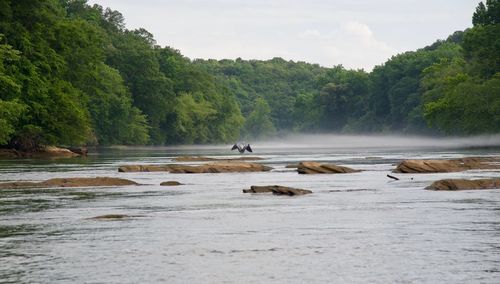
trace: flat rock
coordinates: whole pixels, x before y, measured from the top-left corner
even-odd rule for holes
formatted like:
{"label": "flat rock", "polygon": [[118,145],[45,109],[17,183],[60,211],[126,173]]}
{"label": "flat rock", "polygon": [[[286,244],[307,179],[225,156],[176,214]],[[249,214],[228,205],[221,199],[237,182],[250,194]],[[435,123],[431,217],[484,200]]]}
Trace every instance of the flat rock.
{"label": "flat rock", "polygon": [[500,188],[500,179],[478,179],[474,180],[460,179],[445,179],[439,180],[434,182],[429,186],[424,189],[431,190],[443,190],[447,191],[464,190],[489,189]]}
{"label": "flat rock", "polygon": [[105,186],[116,186],[137,185],[137,183],[133,181],[125,179],[108,177],[96,177],[94,178],[55,178],[40,182],[14,182],[0,183],[0,189],[13,188],[37,188],[60,187],[82,187]]}
{"label": "flat rock", "polygon": [[261,160],[264,158],[257,157],[247,156],[231,158],[214,158],[202,156],[179,156],[174,158],[173,157],[173,161],[180,162],[186,162],[207,161],[248,161],[257,160]]}
{"label": "flat rock", "polygon": [[333,165],[335,164],[322,164],[315,162],[302,162],[298,164],[297,170],[299,174],[326,174],[345,173],[349,173],[360,172],[360,170],[356,170],[348,167]]}
{"label": "flat rock", "polygon": [[288,196],[300,195],[309,194],[313,191],[301,189],[282,186],[276,185],[272,185],[268,186],[253,186],[252,185],[250,189],[245,189],[244,188],[243,193],[266,193],[270,192],[274,194],[275,195],[290,195]]}
{"label": "flat rock", "polygon": [[210,163],[202,165],[181,165],[177,164],[161,165],[128,165],[119,167],[118,172],[152,172],[163,171],[173,173],[220,173],[243,172],[256,172],[269,171],[273,168],[256,163],[238,162],[217,162],[215,163]]}
{"label": "flat rock", "polygon": [[398,173],[432,173],[455,172],[477,169],[500,169],[500,157],[467,157],[467,158],[444,160],[405,160],[400,163],[393,172]]}
{"label": "flat rock", "polygon": [[166,181],[164,182],[163,182],[159,185],[164,186],[178,186],[183,184],[177,181]]}

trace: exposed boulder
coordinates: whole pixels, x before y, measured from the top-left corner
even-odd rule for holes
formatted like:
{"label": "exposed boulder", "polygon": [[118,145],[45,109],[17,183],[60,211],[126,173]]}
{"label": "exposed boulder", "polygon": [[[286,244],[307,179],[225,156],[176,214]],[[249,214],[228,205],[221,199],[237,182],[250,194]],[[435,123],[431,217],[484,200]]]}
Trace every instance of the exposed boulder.
{"label": "exposed boulder", "polygon": [[315,162],[302,162],[298,164],[297,170],[299,174],[326,174],[345,173],[349,173],[360,172],[360,170],[356,170],[351,168],[340,166],[339,166],[332,164],[322,164]]}
{"label": "exposed boulder", "polygon": [[231,158],[214,158],[202,156],[180,156],[173,158],[173,161],[180,162],[186,162],[207,161],[244,161],[261,160],[264,158],[257,157],[247,156]]}
{"label": "exposed boulder", "polygon": [[219,173],[242,172],[256,172],[269,171],[273,168],[256,163],[238,162],[217,162],[215,163],[210,163],[202,165],[181,165],[177,164],[161,165],[128,165],[119,167],[118,172],[150,172],[163,171],[173,173]]}
{"label": "exposed boulder", "polygon": [[500,179],[478,179],[474,180],[460,179],[444,179],[433,182],[430,186],[426,187],[427,190],[445,190],[447,191],[464,190],[489,189],[500,188]]}
{"label": "exposed boulder", "polygon": [[35,157],[77,157],[81,155],[79,154],[78,154],[66,148],[62,148],[54,146],[45,146],[38,151],[33,153],[32,156]]}
{"label": "exposed boulder", "polygon": [[177,181],[166,181],[164,182],[163,182],[159,185],[164,186],[178,186],[183,184]]}
{"label": "exposed boulder", "polygon": [[253,186],[252,185],[250,189],[245,189],[244,188],[243,193],[265,193],[270,192],[274,194],[275,195],[290,195],[288,196],[300,195],[309,194],[313,191],[301,189],[282,186],[276,185],[272,185],[268,186]]}
{"label": "exposed boulder", "polygon": [[87,156],[88,154],[88,148],[86,147],[70,147],[67,149],[73,152],[82,156]]}
{"label": "exposed boulder", "polygon": [[467,158],[444,160],[405,160],[400,163],[393,172],[398,173],[431,173],[456,172],[477,169],[500,169],[500,157],[467,157]]}
{"label": "exposed boulder", "polygon": [[104,177],[96,177],[94,178],[57,178],[51,179],[41,182],[14,182],[0,183],[0,189],[13,188],[37,188],[60,187],[83,187],[106,186],[118,186],[135,185],[139,185],[135,182],[130,180],[118,178]]}

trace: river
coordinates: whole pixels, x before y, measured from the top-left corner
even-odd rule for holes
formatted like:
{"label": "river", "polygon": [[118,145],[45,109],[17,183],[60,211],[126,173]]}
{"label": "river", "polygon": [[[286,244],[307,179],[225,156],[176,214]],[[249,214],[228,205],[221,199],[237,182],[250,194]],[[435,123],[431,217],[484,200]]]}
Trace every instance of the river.
{"label": "river", "polygon": [[[401,179],[396,181],[386,177],[400,160],[412,158],[455,158],[469,156],[500,156],[500,147],[480,147],[453,141],[444,143],[428,140],[413,144],[404,143],[415,139],[382,139],[369,141],[360,138],[337,143],[319,138],[310,143],[297,139],[294,143],[274,142],[253,144],[254,156],[263,157],[262,163],[274,168],[271,172],[214,174],[118,173],[117,166],[129,164],[154,164],[171,163],[173,157],[181,155],[202,155],[219,158],[240,156],[229,151],[230,145],[194,147],[110,148],[91,153],[88,158],[57,160],[0,160],[0,181],[27,180],[43,180],[55,177],[82,177],[107,176],[131,179],[143,185],[116,187],[38,189],[9,189],[0,191],[0,283],[497,283],[500,278],[500,190],[441,192],[423,190],[433,181],[444,178],[469,178],[500,177],[500,171],[484,170],[437,174],[394,174]],[[300,175],[286,166],[301,161],[322,161],[364,170],[358,173],[330,175]],[[251,186],[276,184],[312,190],[314,194],[293,197],[264,194],[243,194],[242,190]],[[121,220],[97,220],[89,218],[105,214],[127,214],[133,217]],[[185,185],[173,187],[160,186],[161,181],[176,180]]]}

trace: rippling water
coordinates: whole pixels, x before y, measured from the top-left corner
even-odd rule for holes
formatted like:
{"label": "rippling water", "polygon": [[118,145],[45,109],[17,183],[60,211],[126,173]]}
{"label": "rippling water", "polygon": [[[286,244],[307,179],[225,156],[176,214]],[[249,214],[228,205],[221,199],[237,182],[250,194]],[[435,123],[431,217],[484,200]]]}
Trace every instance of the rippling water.
{"label": "rippling water", "polygon": [[[227,147],[129,148],[103,150],[84,159],[45,161],[24,160],[0,161],[0,181],[23,180],[43,180],[55,177],[77,177],[110,176],[128,178],[144,185],[138,186],[83,188],[0,190],[0,283],[63,283],[67,282],[104,283],[497,283],[500,278],[500,190],[438,192],[422,190],[433,181],[442,178],[467,178],[500,177],[500,172],[487,170],[440,174],[398,174],[401,180],[394,181],[385,177],[399,161],[409,158],[450,158],[480,155],[500,155],[500,148],[462,148],[447,144],[439,148],[421,147],[340,147],[325,145],[302,146],[298,144],[288,147],[276,143],[254,144],[254,155],[264,158],[262,162],[274,168],[272,172],[212,174],[117,173],[118,165],[169,163],[173,157],[180,155],[235,156]],[[328,162],[364,170],[360,173],[331,175],[299,175],[285,165],[308,160]],[[296,197],[242,194],[242,189],[255,185],[277,184],[313,190],[314,194]],[[125,214],[135,216],[129,219],[109,221],[88,219],[102,214]],[[186,185],[174,187],[159,187],[161,181],[177,180]]]}

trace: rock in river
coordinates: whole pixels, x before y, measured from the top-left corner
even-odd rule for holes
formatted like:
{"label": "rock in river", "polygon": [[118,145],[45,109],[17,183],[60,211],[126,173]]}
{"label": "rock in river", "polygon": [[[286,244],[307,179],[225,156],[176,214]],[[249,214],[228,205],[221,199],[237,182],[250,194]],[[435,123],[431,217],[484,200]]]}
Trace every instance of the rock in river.
{"label": "rock in river", "polygon": [[477,169],[500,169],[500,157],[467,157],[467,158],[444,160],[406,160],[400,163],[393,172],[398,173],[431,173],[456,172]]}
{"label": "rock in river", "polygon": [[242,172],[254,172],[269,171],[273,168],[259,164],[255,163],[239,162],[218,162],[214,163],[210,163],[201,165],[181,165],[177,164],[159,165],[128,165],[119,167],[118,172],[150,172],[163,171],[173,173],[219,173]]}
{"label": "rock in river", "polygon": [[243,193],[264,193],[271,192],[276,195],[290,195],[288,196],[300,195],[309,194],[313,192],[309,190],[307,190],[294,188],[276,185],[271,185],[269,186],[253,186],[252,185],[250,189],[245,189],[244,188]]}
{"label": "rock in river", "polygon": [[125,179],[108,177],[97,177],[93,178],[57,178],[51,179],[41,182],[14,182],[0,183],[0,189],[13,188],[38,188],[61,187],[83,187],[106,186],[116,186],[137,185],[137,183],[133,181]]}
{"label": "rock in river", "polygon": [[[56,158],[69,158],[76,157],[85,156],[88,151],[84,153],[84,150],[80,150],[80,152],[75,148],[73,148],[74,151],[70,150],[70,149],[53,146],[43,146],[36,151],[31,152],[21,151],[14,149],[0,149],[0,158],[51,158],[49,159]],[[86,149],[84,148],[77,148],[79,149]]]}
{"label": "rock in river", "polygon": [[161,182],[160,185],[163,186],[178,186],[183,184],[177,181],[164,181],[166,182]]}
{"label": "rock in river", "polygon": [[299,174],[324,174],[345,173],[349,173],[360,172],[360,170],[356,170],[351,168],[340,166],[339,166],[332,164],[322,164],[315,162],[302,162],[298,164],[297,170]]}
{"label": "rock in river", "polygon": [[207,161],[242,161],[261,160],[264,158],[249,156],[238,157],[232,158],[214,158],[202,156],[179,156],[172,159],[177,162],[186,162]]}
{"label": "rock in river", "polygon": [[94,220],[124,220],[132,218],[130,217],[134,217],[136,216],[132,216],[123,214],[105,214],[107,215],[102,215],[90,218],[87,219]]}
{"label": "rock in river", "polygon": [[444,179],[433,182],[430,186],[426,187],[426,189],[431,190],[445,190],[447,191],[462,190],[489,189],[500,188],[500,179],[478,179],[474,180],[460,179]]}

